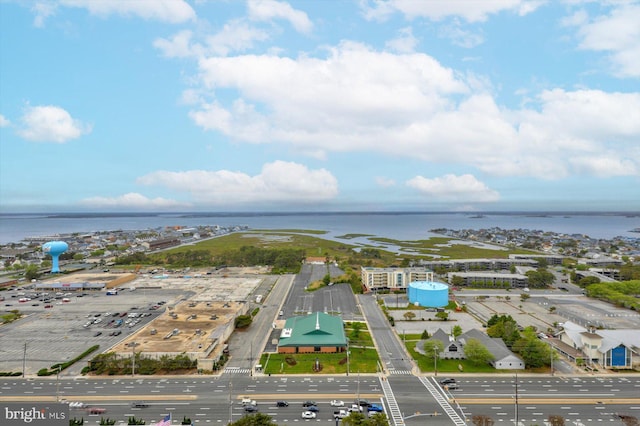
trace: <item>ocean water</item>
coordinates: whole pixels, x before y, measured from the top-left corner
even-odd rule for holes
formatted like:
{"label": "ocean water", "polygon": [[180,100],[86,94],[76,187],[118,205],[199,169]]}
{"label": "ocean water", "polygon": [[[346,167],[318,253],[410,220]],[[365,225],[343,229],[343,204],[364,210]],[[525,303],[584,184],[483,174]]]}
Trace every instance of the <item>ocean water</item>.
{"label": "ocean water", "polygon": [[28,237],[41,236],[55,236],[59,234],[117,230],[139,230],[181,225],[185,226],[212,225],[229,226],[246,225],[252,229],[298,229],[327,231],[326,237],[331,238],[346,234],[364,234],[403,240],[415,240],[428,238],[434,234],[429,231],[436,228],[461,229],[483,229],[497,227],[504,229],[523,229],[549,231],[558,233],[587,235],[594,238],[611,239],[619,236],[639,239],[640,233],[632,231],[640,229],[640,213],[490,213],[476,214],[454,213],[372,213],[358,212],[352,213],[187,213],[165,214],[161,213],[103,214],[0,214],[0,244],[18,242]]}

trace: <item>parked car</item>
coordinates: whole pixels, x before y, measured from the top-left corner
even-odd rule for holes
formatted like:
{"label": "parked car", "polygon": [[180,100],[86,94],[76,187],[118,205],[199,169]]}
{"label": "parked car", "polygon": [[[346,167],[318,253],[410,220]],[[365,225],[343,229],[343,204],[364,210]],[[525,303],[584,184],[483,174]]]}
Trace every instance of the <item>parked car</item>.
{"label": "parked car", "polygon": [[442,385],[446,385],[457,382],[452,378],[446,378],[441,380],[440,379],[440,384]]}
{"label": "parked car", "polygon": [[330,403],[331,406],[336,407],[343,407],[345,405],[344,401],[340,400],[332,400]]}
{"label": "parked car", "polygon": [[309,401],[311,400],[303,402],[302,406],[304,407],[315,406],[317,405],[315,401]]}
{"label": "parked car", "polygon": [[302,418],[305,419],[315,419],[317,416],[315,412],[309,411],[306,411],[302,412]]}
{"label": "parked car", "polygon": [[287,401],[277,401],[276,404],[277,407],[288,407],[289,405]]}

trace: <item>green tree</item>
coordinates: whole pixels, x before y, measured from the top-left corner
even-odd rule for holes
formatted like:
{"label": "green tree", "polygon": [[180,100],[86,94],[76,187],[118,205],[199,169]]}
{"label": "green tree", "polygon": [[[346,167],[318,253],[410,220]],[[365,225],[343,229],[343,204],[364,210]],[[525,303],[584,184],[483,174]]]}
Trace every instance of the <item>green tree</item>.
{"label": "green tree", "polygon": [[37,266],[33,264],[28,264],[25,270],[25,276],[26,280],[30,281],[34,279],[38,279],[40,275],[39,271]]}
{"label": "green tree", "polygon": [[443,321],[447,321],[448,319],[449,313],[445,311],[441,311],[436,313],[435,316]]}
{"label": "green tree", "polygon": [[494,358],[487,348],[477,339],[472,338],[467,341],[464,347],[464,351],[466,359],[476,365],[484,365],[490,363]]}
{"label": "green tree", "polygon": [[529,299],[530,297],[531,296],[527,293],[521,293],[520,296],[520,300],[523,302]]}
{"label": "green tree", "polygon": [[254,413],[256,414],[247,415],[234,422],[229,424],[229,426],[277,426],[277,423],[273,422],[272,417],[268,415],[261,413]]}
{"label": "green tree", "polygon": [[235,318],[235,327],[238,328],[245,328],[252,324],[252,317],[249,315],[241,315]]}
{"label": "green tree", "polygon": [[412,311],[409,310],[403,315],[405,319],[409,321],[413,320],[416,316],[416,314]]}
{"label": "green tree", "polygon": [[528,368],[535,368],[545,366],[550,364],[553,353],[549,345],[538,339],[533,329],[528,329],[522,333],[521,338],[515,342],[512,348],[514,352],[518,353],[525,363]]}
{"label": "green tree", "polygon": [[439,357],[440,353],[444,352],[444,344],[441,340],[431,339],[425,341],[423,345],[423,351],[425,352],[425,356],[429,358]]}
{"label": "green tree", "polygon": [[323,284],[326,285],[330,284],[331,280],[331,278],[329,274],[326,274],[323,278]]}
{"label": "green tree", "polygon": [[457,339],[463,332],[463,331],[461,327],[462,326],[456,325],[452,328],[452,333],[455,339]]}
{"label": "green tree", "polygon": [[454,286],[460,286],[464,285],[464,278],[460,276],[456,275],[453,275],[451,279],[451,284]]}

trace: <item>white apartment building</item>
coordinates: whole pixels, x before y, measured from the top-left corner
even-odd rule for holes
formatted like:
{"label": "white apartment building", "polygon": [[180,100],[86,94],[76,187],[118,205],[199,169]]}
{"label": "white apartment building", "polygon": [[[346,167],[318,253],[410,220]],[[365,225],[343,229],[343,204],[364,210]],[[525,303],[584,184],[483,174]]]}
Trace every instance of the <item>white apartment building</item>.
{"label": "white apartment building", "polygon": [[411,282],[422,281],[434,281],[434,273],[426,267],[388,268],[363,267],[361,269],[361,275],[362,283],[366,291],[395,290],[406,290]]}

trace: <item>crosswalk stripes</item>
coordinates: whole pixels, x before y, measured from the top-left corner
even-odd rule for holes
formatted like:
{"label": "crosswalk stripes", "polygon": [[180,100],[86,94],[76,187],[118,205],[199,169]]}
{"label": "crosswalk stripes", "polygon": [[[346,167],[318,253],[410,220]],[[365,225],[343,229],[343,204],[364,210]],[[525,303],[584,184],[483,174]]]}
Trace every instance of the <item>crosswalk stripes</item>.
{"label": "crosswalk stripes", "polygon": [[411,375],[413,374],[412,371],[408,370],[399,370],[392,369],[388,370],[389,375]]}
{"label": "crosswalk stripes", "polygon": [[248,374],[252,371],[251,370],[250,368],[232,367],[227,367],[223,370],[225,374]]}

